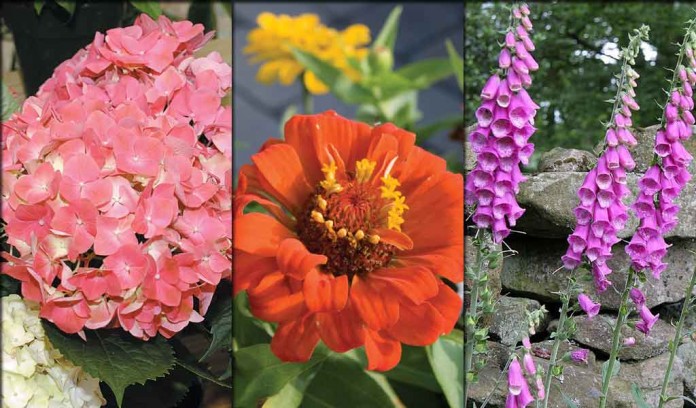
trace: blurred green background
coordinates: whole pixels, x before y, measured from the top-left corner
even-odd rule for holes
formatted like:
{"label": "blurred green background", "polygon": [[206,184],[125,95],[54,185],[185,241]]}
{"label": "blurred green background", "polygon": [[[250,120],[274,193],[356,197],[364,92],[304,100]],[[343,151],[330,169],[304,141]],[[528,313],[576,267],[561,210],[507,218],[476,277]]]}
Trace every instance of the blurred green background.
{"label": "blurred green background", "polygon": [[[594,2],[582,3],[554,1],[529,3],[534,30],[531,37],[537,48],[532,54],[541,67],[532,76],[534,81],[528,92],[540,107],[535,120],[538,129],[532,139],[536,147],[535,155],[530,163],[529,170],[534,169],[540,153],[558,146],[569,148],[590,149],[605,136],[601,121],[608,121],[611,105],[602,101],[613,97],[616,91],[614,75],[620,70],[618,56],[620,48],[627,45],[629,32],[643,24],[650,25],[650,40],[642,45],[642,53],[636,61],[635,69],[640,75],[636,92],[640,110],[633,115],[634,126],[646,127],[657,123],[662,110],[656,103],[664,104],[665,98],[664,89],[672,75],[670,71],[676,62],[677,44],[682,40],[688,19],[696,16],[693,3],[651,2]],[[474,110],[480,105],[480,91],[491,72],[497,67],[497,58],[509,17],[506,4],[501,2],[468,2],[465,8],[465,124],[475,124]]]}

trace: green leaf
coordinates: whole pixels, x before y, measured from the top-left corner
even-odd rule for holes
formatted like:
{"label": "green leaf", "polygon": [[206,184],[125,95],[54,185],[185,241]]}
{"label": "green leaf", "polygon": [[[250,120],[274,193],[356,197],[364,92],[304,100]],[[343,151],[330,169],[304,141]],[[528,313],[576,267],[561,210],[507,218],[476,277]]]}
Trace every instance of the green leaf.
{"label": "green leaf", "polygon": [[295,378],[289,382],[282,388],[280,392],[267,399],[263,404],[263,408],[295,408],[299,407],[303,399],[305,391],[323,364],[318,364]]}
{"label": "green leaf", "polygon": [[135,8],[144,13],[148,14],[151,18],[156,19],[162,14],[162,10],[160,6],[159,2],[149,1],[137,1],[131,0],[130,2]]}
{"label": "green leaf", "polygon": [[305,363],[296,363],[282,362],[271,352],[269,344],[259,344],[239,349],[235,353],[235,371],[234,376],[235,380],[234,407],[256,407],[258,402],[281,391],[286,384],[303,374],[310,371],[325,361],[327,357],[326,349],[320,347],[316,349],[311,359]]}
{"label": "green leaf", "polygon": [[396,73],[387,71],[376,75],[364,78],[364,85],[372,90],[374,95],[377,99],[382,101],[387,100],[405,92],[411,91],[420,88],[417,83],[410,80]]}
{"label": "green leaf", "polygon": [[577,404],[564,393],[558,384],[553,384],[561,395],[565,403],[567,408],[579,408]]}
{"label": "green leaf", "polygon": [[638,408],[650,408],[649,404],[645,401],[644,397],[643,397],[641,389],[634,383],[632,383],[631,386],[631,393],[633,397],[634,400],[638,406]]}
{"label": "green leaf", "polygon": [[359,84],[355,83],[339,69],[324,61],[310,53],[297,49],[292,48],[292,53],[300,64],[316,75],[318,79],[324,83],[338,99],[350,104],[358,104],[373,101],[372,93],[366,88]]}
{"label": "green leaf", "polygon": [[232,388],[231,384],[229,384],[217,378],[210,372],[206,369],[202,368],[193,362],[187,361],[183,359],[176,359],[176,364],[180,367],[201,378],[218,385],[224,388]]}
{"label": "green leaf", "polygon": [[222,4],[224,8],[227,12],[229,16],[232,16],[232,3],[230,2],[222,2]]}
{"label": "green leaf", "polygon": [[436,82],[444,79],[453,74],[454,71],[449,58],[434,58],[420,61],[409,64],[397,70],[396,73],[407,80],[413,82],[414,86],[420,89],[425,88]]}
{"label": "green leaf", "polygon": [[222,301],[214,303],[209,311],[207,312],[206,319],[210,324],[210,330],[212,334],[212,339],[208,349],[200,359],[199,361],[203,361],[220,349],[231,350],[232,346],[232,302],[227,298]]}
{"label": "green leaf", "polygon": [[3,122],[9,119],[12,115],[14,113],[19,110],[20,107],[18,102],[13,96],[10,90],[4,82],[2,82],[1,87],[2,96],[1,103],[1,119]]}
{"label": "green leaf", "polygon": [[438,393],[443,392],[431,369],[425,349],[422,347],[416,347],[403,345],[401,359],[399,363],[395,368],[384,373],[385,376],[391,380],[397,381],[416,386]]}
{"label": "green leaf", "polygon": [[363,368],[361,363],[349,357],[338,354],[332,353],[322,366],[320,370],[305,392],[302,404],[303,408],[324,408],[329,407],[336,408],[373,407],[388,408],[397,406],[377,380],[368,374]]}
{"label": "green leaf", "polygon": [[74,13],[74,11],[76,6],[75,1],[56,1],[56,2],[59,6],[67,11],[70,15],[71,17]]}
{"label": "green leaf", "polygon": [[34,8],[37,15],[41,15],[40,14],[45,4],[45,0],[35,0],[34,3]]}
{"label": "green leaf", "polygon": [[[620,367],[620,360],[616,359],[612,369],[612,372],[610,378],[615,376],[619,373]],[[606,378],[609,362],[611,360],[606,360],[602,365],[602,379]]]}
{"label": "green leaf", "polygon": [[440,408],[448,408],[448,404],[442,391],[436,393],[417,386],[404,383],[397,381],[391,381],[392,385],[400,399],[406,407],[417,407]]}
{"label": "green leaf", "polygon": [[132,407],[141,406],[166,408],[176,406],[188,393],[196,377],[186,370],[180,367],[175,367],[166,377],[155,380],[147,380],[144,385],[138,384],[133,384],[126,389],[122,405],[126,407]]}
{"label": "green leaf", "polygon": [[402,6],[396,6],[390,13],[372,46],[373,50],[379,47],[385,47],[393,51],[397,36],[399,21],[403,8]]}
{"label": "green leaf", "polygon": [[451,66],[457,80],[459,87],[463,92],[464,84],[464,61],[462,57],[458,53],[455,49],[451,41],[449,39],[446,41],[446,45],[450,60]]}
{"label": "green leaf", "polygon": [[76,365],[81,367],[88,373],[106,383],[114,393],[118,404],[122,405],[125,388],[133,384],[144,384],[148,380],[153,380],[167,374],[174,364],[173,349],[162,337],[158,336],[147,342],[138,339],[120,329],[112,330],[88,331],[86,343],[76,335],[67,335],[63,333],[53,325],[44,321],[43,324],[46,334],[50,341],[65,357]]}
{"label": "green leaf", "polygon": [[233,318],[234,332],[234,342],[238,348],[242,348],[262,343],[266,343],[270,342],[271,336],[265,328],[268,326],[268,323],[260,321],[252,316],[247,307],[247,297],[246,292],[241,292],[234,298],[234,313]]}
{"label": "green leaf", "polygon": [[442,389],[451,408],[458,408],[463,407],[463,384],[464,378],[463,359],[464,347],[463,332],[455,329],[451,334],[440,337],[437,342],[425,348],[433,371]]}

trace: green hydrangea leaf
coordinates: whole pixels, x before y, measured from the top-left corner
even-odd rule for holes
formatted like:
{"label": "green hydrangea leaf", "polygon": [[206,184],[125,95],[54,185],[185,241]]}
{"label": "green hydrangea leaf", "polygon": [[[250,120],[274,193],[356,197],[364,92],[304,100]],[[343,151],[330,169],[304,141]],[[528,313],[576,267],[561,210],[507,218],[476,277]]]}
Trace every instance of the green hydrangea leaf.
{"label": "green hydrangea leaf", "polygon": [[130,2],[135,8],[144,13],[148,14],[151,18],[156,19],[162,14],[162,10],[158,2],[148,1],[135,1],[131,0]]}
{"label": "green hydrangea leaf", "polygon": [[3,122],[7,120],[11,117],[13,113],[19,110],[19,104],[10,91],[6,84],[3,82],[1,85],[1,91],[2,95],[1,102],[1,119]]}
{"label": "green hydrangea leaf", "polygon": [[206,320],[210,322],[210,330],[212,334],[212,340],[208,349],[199,361],[203,361],[220,349],[231,350],[232,346],[232,302],[225,298],[224,301],[214,303],[206,315]]}
{"label": "green hydrangea leaf", "polygon": [[173,348],[160,336],[146,342],[134,337],[120,329],[110,330],[88,331],[86,342],[76,335],[68,335],[62,332],[53,325],[44,321],[43,325],[47,336],[52,344],[69,360],[94,377],[98,378],[109,386],[115,395],[118,405],[122,405],[125,390],[130,384],[144,384],[149,380],[153,380],[165,376],[175,363]]}

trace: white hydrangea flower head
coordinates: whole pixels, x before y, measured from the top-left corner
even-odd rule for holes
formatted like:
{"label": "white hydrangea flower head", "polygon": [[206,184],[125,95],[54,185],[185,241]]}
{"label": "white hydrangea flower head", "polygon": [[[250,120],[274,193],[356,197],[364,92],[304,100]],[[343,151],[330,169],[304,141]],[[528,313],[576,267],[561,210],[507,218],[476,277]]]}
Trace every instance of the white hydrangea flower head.
{"label": "white hydrangea flower head", "polygon": [[62,356],[59,351],[52,346],[45,335],[39,316],[38,303],[26,301],[16,294],[2,297],[2,408],[87,408],[100,407],[106,403],[99,387],[99,379],[94,378]]}

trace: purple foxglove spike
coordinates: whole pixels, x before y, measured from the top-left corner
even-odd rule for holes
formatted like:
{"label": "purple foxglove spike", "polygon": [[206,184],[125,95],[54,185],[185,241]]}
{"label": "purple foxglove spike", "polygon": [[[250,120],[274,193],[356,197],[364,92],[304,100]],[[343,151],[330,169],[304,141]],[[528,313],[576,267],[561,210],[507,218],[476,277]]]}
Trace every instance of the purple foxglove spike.
{"label": "purple foxglove spike", "polygon": [[612,170],[613,177],[615,182],[621,184],[625,184],[627,183],[626,172],[624,168],[623,167],[619,167],[619,168]]}
{"label": "purple foxglove spike", "polygon": [[489,100],[493,99],[498,92],[498,88],[500,88],[500,77],[496,74],[492,74],[488,80],[481,91],[481,99],[485,100]]}
{"label": "purple foxglove spike", "polygon": [[597,184],[596,180],[597,172],[596,168],[593,168],[587,175],[577,194],[583,206],[588,206],[594,203],[596,198]]}
{"label": "purple foxglove spike", "polygon": [[545,387],[542,378],[539,376],[537,376],[536,380],[537,396],[538,400],[543,401],[545,398]]}
{"label": "purple foxglove spike", "polygon": [[625,346],[631,346],[635,345],[636,341],[635,337],[628,337],[624,339],[623,344]]}
{"label": "purple foxglove spike", "polygon": [[519,408],[525,408],[534,401],[534,398],[531,393],[528,386],[527,382],[525,381],[522,388],[520,395],[517,396],[517,404]]}
{"label": "purple foxglove spike", "polygon": [[693,94],[693,89],[691,85],[687,82],[685,82],[682,84],[684,96],[691,98],[692,98]]}
{"label": "purple foxglove spike", "polygon": [[493,118],[495,107],[495,101],[489,100],[485,102],[476,110],[475,115],[477,119],[478,123],[480,127],[486,128],[490,125],[493,120]]}
{"label": "purple foxglove spike", "polygon": [[616,201],[607,209],[609,218],[611,220],[613,228],[618,231],[624,228],[625,224],[628,220],[628,216],[625,208],[620,201]]}
{"label": "purple foxglove spike", "polygon": [[528,124],[535,110],[529,106],[519,97],[514,97],[511,102],[508,110],[509,112],[509,118],[513,126],[518,129],[522,129],[526,124]]}
{"label": "purple foxglove spike", "polygon": [[580,349],[575,350],[570,353],[571,359],[572,361],[577,362],[582,362],[588,365],[589,349],[580,348]]}
{"label": "purple foxglove spike", "polygon": [[500,69],[506,69],[510,67],[511,65],[511,54],[508,48],[504,47],[501,51],[499,55],[498,61]]}
{"label": "purple foxglove spike", "polygon": [[530,143],[527,144],[518,150],[518,157],[520,161],[523,165],[527,165],[529,164],[529,160],[534,152],[534,144]]}
{"label": "purple foxglove spike", "polygon": [[522,85],[524,88],[528,88],[531,86],[532,82],[532,80],[531,75],[527,74],[521,74],[520,77],[522,84]]}
{"label": "purple foxglove spike", "polygon": [[521,183],[527,181],[527,177],[524,176],[521,171],[519,167],[515,166],[510,173],[511,175],[511,179],[514,185],[517,186]]}
{"label": "purple foxglove spike", "polygon": [[627,147],[623,145],[619,145],[617,148],[617,152],[619,156],[619,162],[621,167],[628,171],[632,171],[635,167],[635,163],[630,152]]}
{"label": "purple foxglove spike", "polygon": [[636,324],[636,329],[648,335],[651,329],[658,319],[660,314],[653,315],[647,306],[643,305],[640,309],[639,313],[641,321]]}
{"label": "purple foxglove spike", "polygon": [[679,115],[678,108],[675,104],[669,103],[668,103],[665,109],[665,116],[668,121],[673,121],[677,119]]}
{"label": "purple foxglove spike", "polygon": [[[470,134],[470,140],[472,151],[475,153],[479,153],[485,148],[490,145],[488,138],[489,128],[479,128]],[[486,132],[481,131],[485,130]]]}
{"label": "purple foxglove spike", "polygon": [[515,146],[515,142],[511,136],[505,136],[500,138],[495,141],[495,147],[498,151],[498,156],[503,157],[510,157],[514,154],[517,149],[517,146]]}
{"label": "purple foxglove spike", "polygon": [[525,353],[523,360],[524,369],[528,374],[532,375],[532,376],[536,374],[536,367],[533,359],[531,353]]}
{"label": "purple foxglove spike", "polygon": [[489,185],[494,182],[494,176],[489,172],[487,172],[481,169],[476,169],[470,173],[471,178],[473,178],[473,182],[475,187],[480,188]]}
{"label": "purple foxglove spike", "polygon": [[505,46],[509,48],[514,48],[516,43],[516,39],[514,33],[510,31],[506,33],[505,38]]}
{"label": "purple foxglove spike", "polygon": [[682,118],[685,123],[690,126],[693,126],[696,121],[696,120],[693,115],[690,111],[684,111],[682,114]]}
{"label": "purple foxglove spike", "polygon": [[612,147],[608,147],[605,151],[605,155],[606,159],[607,167],[612,170],[619,168],[620,166],[619,156],[616,148]]}
{"label": "purple foxglove spike", "polygon": [[536,129],[532,125],[526,124],[523,128],[519,129],[515,128],[513,131],[513,139],[517,148],[522,147],[526,145],[529,139]]}
{"label": "purple foxglove spike", "polygon": [[674,179],[678,184],[679,185],[683,187],[691,180],[692,176],[686,167],[680,167],[676,172],[674,175]]}
{"label": "purple foxglove spike", "polygon": [[627,106],[625,105],[620,108],[621,115],[622,114],[628,118],[630,118],[632,115],[631,109]]}
{"label": "purple foxglove spike", "polygon": [[486,206],[491,205],[496,194],[490,187],[486,186],[484,187],[480,187],[475,190],[475,195],[477,199],[479,204]]}
{"label": "purple foxglove spike", "polygon": [[576,229],[581,225],[586,225],[590,223],[592,219],[592,212],[587,208],[582,206],[578,206],[573,210],[575,218],[576,218],[578,226]]}
{"label": "purple foxglove spike", "polygon": [[511,124],[508,115],[507,109],[497,108],[493,116],[493,119],[490,125],[491,127],[491,132],[493,136],[498,138],[500,137],[507,136],[511,131]]}
{"label": "purple foxglove spike", "polygon": [[532,31],[533,27],[533,26],[530,19],[526,16],[521,19],[522,26],[523,25],[527,31]]}
{"label": "purple foxglove spike", "polygon": [[609,281],[605,278],[613,272],[606,263],[593,263],[592,268],[593,277],[596,283],[602,281],[608,282]]}
{"label": "purple foxglove spike", "polygon": [[598,303],[593,302],[591,298],[582,293],[578,295],[578,302],[583,311],[587,313],[589,320],[595,316],[599,313],[601,305]]}
{"label": "purple foxglove spike", "polygon": [[516,7],[512,9],[512,13],[513,15],[516,19],[520,19],[523,17],[521,11],[519,10],[520,9]]}
{"label": "purple foxglove spike", "polygon": [[668,246],[661,234],[657,234],[650,238],[647,244],[646,248],[651,257],[658,260],[663,258],[667,251]]}
{"label": "purple foxglove spike", "polygon": [[665,130],[665,137],[669,142],[673,142],[679,139],[680,132],[679,127],[679,123],[681,123],[680,119],[676,119],[672,121],[667,123]]}
{"label": "purple foxglove spike", "polygon": [[680,66],[678,72],[678,78],[683,82],[687,81],[688,75],[687,77],[686,69],[682,66]]}
{"label": "purple foxglove spike", "polygon": [[670,96],[670,103],[676,106],[679,106],[680,104],[681,97],[680,93],[676,90],[673,90]]}
{"label": "purple foxglove spike", "polygon": [[613,189],[614,193],[619,200],[620,200],[630,194],[631,192],[625,184],[615,183],[613,185]]}
{"label": "purple foxglove spike", "polygon": [[[524,59],[529,55],[530,55],[526,49],[525,50],[524,44],[522,41],[518,41],[515,45],[515,52],[516,56],[519,60],[523,60]],[[514,64],[514,57],[513,59],[513,66]],[[522,37],[524,36],[519,36]]]}
{"label": "purple foxglove spike", "polygon": [[529,52],[531,52],[535,50],[535,46],[530,37],[524,37],[520,39],[522,41],[524,45],[526,50]]}
{"label": "purple foxglove spike", "polygon": [[527,336],[528,337],[524,337],[522,340],[523,347],[528,351],[532,350],[531,349],[531,343],[529,337]]}
{"label": "purple foxglove spike", "polygon": [[686,49],[685,47],[685,52],[688,58],[692,58],[694,57],[693,50],[691,48],[687,47]]}
{"label": "purple foxglove spike", "polygon": [[510,213],[512,207],[511,203],[514,202],[514,198],[509,194],[507,194],[502,197],[495,197],[493,200],[493,217],[496,219],[502,219],[505,215]]}
{"label": "purple foxglove spike", "polygon": [[518,92],[521,88],[522,90],[522,82],[519,76],[514,70],[509,70],[507,76],[508,86],[512,92]]}
{"label": "purple foxglove spike", "polygon": [[625,247],[625,251],[629,256],[632,260],[636,260],[644,258],[647,252],[645,244],[643,239],[634,235],[630,243]]}
{"label": "purple foxglove spike", "polygon": [[638,216],[638,217],[642,218],[646,216],[655,212],[655,208],[652,196],[641,192],[638,196],[635,202],[632,207]]}
{"label": "purple foxglove spike", "polygon": [[679,101],[679,107],[684,110],[692,110],[693,108],[693,99],[690,97],[683,95],[681,95]]}
{"label": "purple foxglove spike", "polygon": [[668,199],[661,195],[659,199],[659,204],[661,212],[663,217],[671,218],[675,217],[678,213],[680,209],[678,205],[674,203],[671,199]]}
{"label": "purple foxglove spike", "polygon": [[631,97],[635,98],[636,96],[635,90],[633,88],[629,88],[627,91],[627,92]]}
{"label": "purple foxglove spike", "polygon": [[681,193],[681,188],[674,179],[667,178],[663,173],[661,180],[662,188],[660,195],[666,198],[671,199],[675,199]]}
{"label": "purple foxglove spike", "polygon": [[668,156],[671,152],[671,144],[666,138],[664,130],[660,130],[656,133],[656,137],[654,151],[658,156],[663,157]]}
{"label": "purple foxglove spike", "polygon": [[620,127],[624,127],[628,126],[627,123],[627,118],[621,114],[617,114],[616,116],[615,114],[615,120],[616,126]]}
{"label": "purple foxglove spike", "polygon": [[597,203],[599,207],[605,210],[615,202],[616,195],[612,189],[601,189],[596,193]]}
{"label": "purple foxglove spike", "polygon": [[[595,237],[603,237],[605,229],[611,225],[610,223],[608,211],[606,207],[602,207],[599,203],[594,207],[593,221],[591,225],[591,229]],[[598,192],[598,196],[599,195],[602,191]]]}
{"label": "purple foxglove spike", "polygon": [[634,236],[638,235],[643,241],[644,245],[647,245],[647,241],[653,237],[660,234],[661,229],[658,220],[659,215],[656,210],[646,215],[640,222],[640,226],[637,232]]}
{"label": "purple foxglove spike", "polygon": [[596,170],[597,168],[596,177],[596,184],[599,189],[608,189],[612,184],[612,180],[613,180],[611,172],[607,167],[606,158],[603,156],[598,159]]}
{"label": "purple foxglove spike", "polygon": [[622,94],[622,99],[623,103],[631,109],[634,110],[639,110],[639,107],[637,103],[634,98],[627,94]]}
{"label": "purple foxglove spike", "polygon": [[525,86],[524,82],[524,77],[525,75],[529,75],[529,69],[525,63],[520,59],[515,57],[513,57],[512,65],[512,69],[519,75],[522,82],[523,86]]}
{"label": "purple foxglove spike", "polygon": [[504,219],[494,219],[493,224],[492,231],[493,235],[493,239],[495,243],[499,243],[510,234],[510,231],[506,224]]}
{"label": "purple foxglove spike", "polygon": [[641,191],[648,195],[652,195],[660,190],[660,167],[657,165],[653,165],[648,169],[644,175],[638,182],[639,187]]}
{"label": "purple foxglove spike", "polygon": [[478,156],[478,163],[481,169],[487,172],[493,172],[498,168],[499,164],[499,158],[498,153],[495,148],[489,147],[485,147],[482,151]]}
{"label": "purple foxglove spike", "polygon": [[513,192],[515,185],[512,179],[512,174],[508,172],[501,171],[497,171],[495,176],[495,180],[494,187],[496,197],[503,197],[505,194]]}
{"label": "purple foxglove spike", "polygon": [[569,248],[566,253],[566,254],[561,257],[562,261],[566,269],[573,270],[579,266],[582,260],[581,258],[582,254],[574,252]]}
{"label": "purple foxglove spike", "polygon": [[689,139],[693,132],[693,127],[683,122],[679,122],[683,124],[680,127],[680,139],[685,140]]}
{"label": "purple foxglove spike", "polygon": [[536,111],[540,108],[533,100],[525,89],[521,89],[517,94],[517,95],[525,105],[532,109]]}
{"label": "purple foxglove spike", "polygon": [[630,146],[634,146],[637,145],[637,141],[635,138],[627,128],[618,128],[617,131],[617,136],[619,140],[620,143]]}
{"label": "purple foxglove spike", "polygon": [[518,167],[518,154],[515,154],[509,157],[501,157],[499,163],[500,169],[503,171],[508,172],[512,172],[515,167]]}
{"label": "purple foxglove spike", "polygon": [[643,293],[640,289],[637,288],[633,288],[629,291],[629,295],[634,304],[638,307],[639,307],[645,304],[645,297]]}
{"label": "purple foxglove spike", "polygon": [[478,206],[476,212],[472,218],[473,222],[480,228],[489,228],[493,225],[494,219],[492,214],[492,210],[490,206]]}
{"label": "purple foxglove spike", "polygon": [[502,108],[506,108],[510,105],[512,96],[511,91],[508,84],[507,79],[503,79],[505,80],[500,81],[497,91],[496,101],[497,105]]}
{"label": "purple foxglove spike", "polygon": [[661,261],[650,265],[650,267],[652,274],[655,279],[660,279],[661,273],[666,269],[667,265]]}
{"label": "purple foxglove spike", "polygon": [[507,218],[508,224],[513,228],[516,224],[516,220],[520,218],[526,211],[526,210],[519,206],[519,205],[516,200],[511,201],[511,206],[510,211],[506,218]]}
{"label": "purple foxglove spike", "polygon": [[604,252],[604,246],[600,238],[594,235],[590,234],[590,236],[588,236],[586,252],[585,253],[590,262],[593,262],[600,258],[602,253]]}
{"label": "purple foxglove spike", "polygon": [[608,128],[606,134],[605,139],[608,146],[613,147],[617,146],[619,143],[616,132],[613,128]]}
{"label": "purple foxglove spike", "polygon": [[568,242],[573,252],[577,253],[581,253],[585,248],[587,244],[587,239],[589,230],[588,225],[577,225],[575,230],[567,239]]}
{"label": "purple foxglove spike", "polygon": [[516,31],[518,37],[522,38],[529,37],[528,33],[523,26],[519,25],[515,28],[515,32]]}
{"label": "purple foxglove spike", "polygon": [[518,408],[516,396],[512,395],[514,394],[509,393],[507,396],[505,404],[505,408]]}
{"label": "purple foxglove spike", "polygon": [[696,82],[696,73],[692,70],[691,69],[688,73],[688,77],[689,81],[691,84],[695,84]]}
{"label": "purple foxglove spike", "polygon": [[682,166],[681,166],[670,156],[663,157],[662,166],[664,172],[667,177],[673,178],[682,170]]}
{"label": "purple foxglove spike", "polygon": [[524,4],[520,5],[520,11],[521,11],[523,15],[527,16],[531,13],[530,12],[528,5],[526,3],[522,3]]}
{"label": "purple foxglove spike", "polygon": [[527,54],[527,56],[521,60],[527,66],[528,70],[533,72],[538,70],[539,66],[537,62],[533,57],[531,54]]}
{"label": "purple foxglove spike", "polygon": [[628,80],[628,85],[629,83],[630,87],[635,88],[637,87],[637,82],[635,81],[636,80],[632,78]]}
{"label": "purple foxglove spike", "polygon": [[475,188],[473,180],[473,177],[466,177],[465,184],[465,196],[466,204],[468,205],[472,205],[476,203],[475,198]]}
{"label": "purple foxglove spike", "polygon": [[616,232],[617,234],[617,230],[611,226],[610,226],[608,230],[606,230],[602,238],[602,242],[606,245],[607,248],[610,248],[617,243],[621,241],[621,239],[617,237]]}

